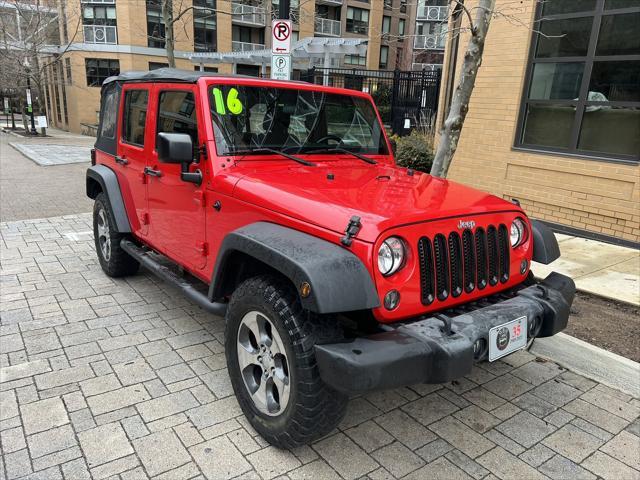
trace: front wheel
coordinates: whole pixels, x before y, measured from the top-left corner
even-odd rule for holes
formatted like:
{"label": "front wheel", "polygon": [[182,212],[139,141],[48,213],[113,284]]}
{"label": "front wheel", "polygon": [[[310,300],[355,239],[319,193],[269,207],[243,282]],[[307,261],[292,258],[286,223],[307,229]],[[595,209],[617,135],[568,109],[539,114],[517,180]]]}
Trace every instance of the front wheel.
{"label": "front wheel", "polygon": [[321,380],[315,358],[313,346],[318,343],[340,341],[343,332],[333,317],[315,315],[302,309],[296,291],[286,280],[270,275],[263,275],[245,281],[233,293],[226,316],[225,347],[228,369],[235,394],[244,413],[253,427],[271,444],[285,448],[291,448],[306,444],[329,433],[341,420],[346,409],[347,397],[331,388]]}

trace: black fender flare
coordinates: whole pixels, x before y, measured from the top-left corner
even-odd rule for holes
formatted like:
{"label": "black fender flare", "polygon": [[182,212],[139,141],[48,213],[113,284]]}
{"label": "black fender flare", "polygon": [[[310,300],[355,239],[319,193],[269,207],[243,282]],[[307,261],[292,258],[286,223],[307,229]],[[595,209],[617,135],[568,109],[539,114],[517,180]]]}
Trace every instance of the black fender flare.
{"label": "black fender flare", "polygon": [[310,293],[306,298],[299,294],[303,308],[318,313],[334,313],[375,308],[380,304],[375,286],[370,274],[360,259],[349,250],[327,241],[287,227],[267,222],[257,222],[240,228],[226,235],[220,247],[209,292],[210,298],[219,298],[223,295],[225,278],[233,266],[228,260],[236,251],[256,259],[287,277],[299,292],[303,282],[308,282],[311,287]]}
{"label": "black fender flare", "polygon": [[533,261],[544,264],[550,264],[558,258],[560,257],[560,249],[556,238],[552,230],[542,222],[538,220],[531,220],[533,245]]}
{"label": "black fender flare", "polygon": [[92,186],[93,181],[98,183],[107,197],[114,215],[118,233],[131,233],[131,227],[125,207],[117,177],[114,171],[108,167],[103,165],[95,165],[88,168],[86,174],[86,190],[88,198],[96,199],[97,194]]}

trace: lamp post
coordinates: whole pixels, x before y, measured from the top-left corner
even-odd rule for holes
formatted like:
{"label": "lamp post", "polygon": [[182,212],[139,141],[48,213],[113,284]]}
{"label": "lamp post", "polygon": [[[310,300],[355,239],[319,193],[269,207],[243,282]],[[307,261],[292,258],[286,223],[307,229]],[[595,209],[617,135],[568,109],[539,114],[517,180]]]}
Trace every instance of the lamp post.
{"label": "lamp post", "polygon": [[31,125],[30,134],[37,135],[37,131],[35,127],[34,115],[33,111],[32,102],[31,90],[30,71],[30,67],[29,62],[27,58],[25,58],[24,65],[26,70],[27,78],[27,91],[26,89],[27,107],[30,115],[30,119]]}

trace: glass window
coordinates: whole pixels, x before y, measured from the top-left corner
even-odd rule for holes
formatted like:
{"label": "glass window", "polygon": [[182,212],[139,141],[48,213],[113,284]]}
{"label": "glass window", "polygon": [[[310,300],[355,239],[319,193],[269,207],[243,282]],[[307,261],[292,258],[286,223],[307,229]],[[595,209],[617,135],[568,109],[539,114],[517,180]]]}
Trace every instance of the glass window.
{"label": "glass window", "polygon": [[534,40],[524,99],[521,108],[516,142],[517,146],[636,162],[640,161],[640,36],[637,29],[640,24],[640,0],[577,0],[571,1],[547,0],[541,3],[536,13],[540,26],[540,32]]}
{"label": "glass window", "polygon": [[347,7],[346,31],[351,33],[366,34],[368,33],[369,11],[365,9],[363,9],[352,7]]}
{"label": "glass window", "polygon": [[609,15],[603,16],[600,29],[596,51],[596,55],[600,56],[607,55],[640,55],[640,12],[621,15]]}
{"label": "glass window", "polygon": [[387,68],[388,64],[389,51],[389,47],[387,46],[381,46],[380,49],[380,57],[379,68]]}
{"label": "glass window", "polygon": [[577,56],[582,56],[586,55],[593,21],[593,17],[584,17],[582,18],[577,18],[557,20],[546,20],[541,22],[540,30],[543,35],[539,35],[536,56],[538,58]]}
{"label": "glass window", "polygon": [[382,29],[382,34],[386,34],[390,33],[391,23],[391,17],[387,16],[383,16]]}
{"label": "glass window", "polygon": [[543,14],[546,16],[550,15],[575,13],[589,11],[594,11],[596,4],[596,0],[545,0],[544,5]]}
{"label": "glass window", "polygon": [[120,73],[119,64],[119,60],[107,59],[97,59],[85,58],[86,77],[87,85],[97,87],[101,86],[106,78]]}
{"label": "glass window", "polygon": [[195,101],[193,92],[181,91],[166,91],[160,93],[159,100],[158,120],[157,133],[165,132],[172,133],[185,133],[190,135],[194,146],[198,146],[197,122],[196,118]]}
{"label": "glass window", "polygon": [[162,18],[160,0],[146,0],[147,42],[148,46],[154,48],[165,48],[165,26]]}
{"label": "glass window", "polygon": [[344,63],[350,65],[356,65],[365,66],[366,64],[366,56],[362,55],[350,54],[344,56]]}
{"label": "glass window", "polygon": [[168,68],[169,66],[169,64],[168,63],[158,62],[150,62],[149,61],[148,66],[149,71],[155,70],[163,68]]}
{"label": "glass window", "polygon": [[529,97],[531,99],[573,99],[578,97],[580,90],[584,67],[584,63],[536,63],[533,68],[532,82]]}
{"label": "glass window", "polygon": [[[244,86],[221,85],[210,89],[212,114],[218,154],[229,155],[236,151],[264,148],[282,149],[289,146],[288,151],[294,153],[335,147],[333,137],[341,138],[341,147],[356,152],[367,154],[387,154],[386,143],[372,103],[367,99],[348,95],[330,94],[317,91]],[[234,111],[224,107],[229,105],[229,98],[234,106]]]}
{"label": "glass window", "polygon": [[215,0],[196,0],[194,3],[193,15],[194,19],[194,49],[198,52],[215,52],[217,48],[217,35],[216,8]]}
{"label": "glass window", "polygon": [[122,139],[124,142],[140,146],[144,146],[144,137],[148,99],[148,90],[127,90],[125,93],[125,99],[123,120]]}
{"label": "glass window", "polygon": [[110,88],[108,92],[102,97],[102,110],[99,136],[106,138],[115,138],[115,129],[118,112],[118,93],[116,88]]}
{"label": "glass window", "polygon": [[[399,19],[398,28],[398,32],[400,36],[404,36],[405,34],[406,20],[404,19]],[[404,39],[400,38],[399,40],[401,41]]]}

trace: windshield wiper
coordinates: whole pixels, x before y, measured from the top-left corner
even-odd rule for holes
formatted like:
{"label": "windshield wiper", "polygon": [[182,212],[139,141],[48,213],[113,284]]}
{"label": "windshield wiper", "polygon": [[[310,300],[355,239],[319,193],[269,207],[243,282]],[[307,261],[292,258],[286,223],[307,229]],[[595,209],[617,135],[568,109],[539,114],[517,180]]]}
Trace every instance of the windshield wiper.
{"label": "windshield wiper", "polygon": [[245,155],[253,153],[274,153],[295,161],[303,165],[308,166],[316,166],[316,164],[285,152],[274,149],[263,147],[252,149],[236,150],[226,153],[229,155]]}
{"label": "windshield wiper", "polygon": [[337,152],[346,153],[358,158],[370,164],[375,164],[379,163],[375,160],[353,151],[339,147],[319,147],[315,148],[312,148],[308,150],[305,150],[305,152],[314,152],[321,151],[329,153],[332,152]]}

